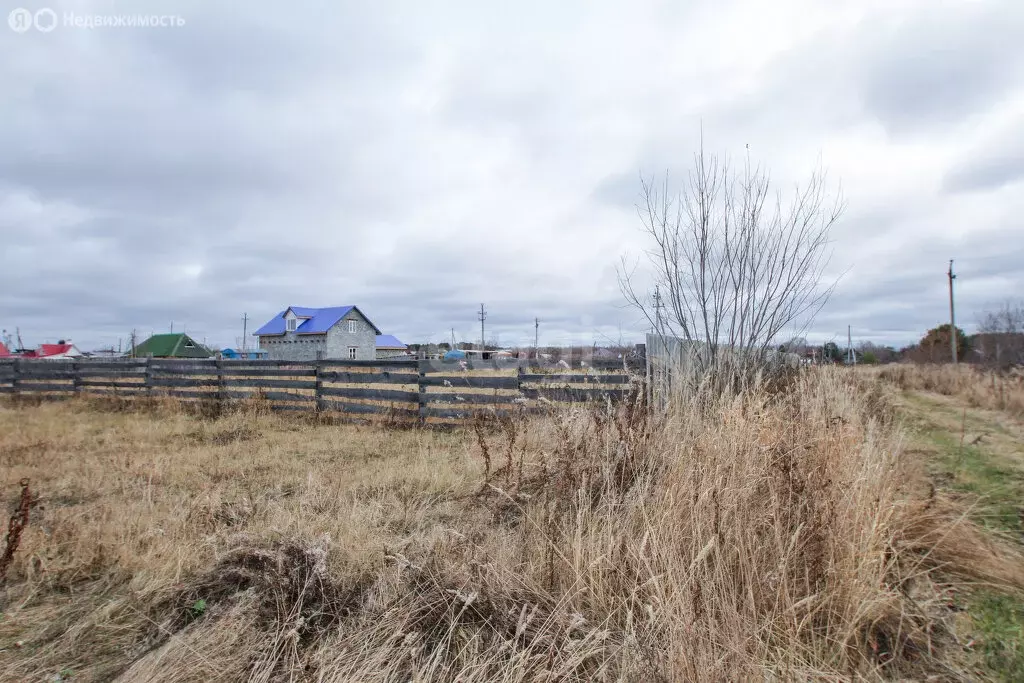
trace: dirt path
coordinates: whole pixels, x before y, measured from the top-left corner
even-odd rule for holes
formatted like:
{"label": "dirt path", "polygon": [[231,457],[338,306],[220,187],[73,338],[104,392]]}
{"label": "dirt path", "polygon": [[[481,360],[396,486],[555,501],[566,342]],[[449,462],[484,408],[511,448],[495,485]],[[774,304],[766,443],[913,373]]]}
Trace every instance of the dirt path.
{"label": "dirt path", "polygon": [[952,398],[926,392],[907,391],[900,393],[897,404],[907,429],[909,452],[922,456],[935,483],[963,500],[972,508],[971,516],[996,533],[1012,535],[1019,540],[1024,539],[1024,424],[1004,413],[965,406]]}
{"label": "dirt path", "polygon": [[1003,412],[969,407],[957,402],[954,398],[928,392],[908,391],[902,394],[901,406],[908,417],[933,430],[938,429],[958,440],[962,432],[965,444],[982,446],[985,451],[1024,468],[1024,423]]}
{"label": "dirt path", "polygon": [[[928,392],[904,391],[897,396],[897,407],[907,431],[907,454],[921,457],[936,485],[967,506],[971,518],[1001,537],[1024,544],[1024,423],[1004,413],[965,406],[954,398]],[[955,628],[971,655],[973,667],[980,680],[1024,681],[1024,597],[979,588],[958,595],[956,601],[963,610]]]}

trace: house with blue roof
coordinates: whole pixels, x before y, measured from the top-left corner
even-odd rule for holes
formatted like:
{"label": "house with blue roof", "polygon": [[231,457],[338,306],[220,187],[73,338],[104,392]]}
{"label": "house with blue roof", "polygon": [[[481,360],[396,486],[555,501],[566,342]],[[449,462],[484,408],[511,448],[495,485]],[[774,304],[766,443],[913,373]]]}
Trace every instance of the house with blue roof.
{"label": "house with blue roof", "polygon": [[378,335],[376,339],[376,359],[383,359],[408,356],[409,354],[408,347],[393,335]]}
{"label": "house with blue roof", "polygon": [[374,360],[377,356],[377,336],[383,333],[355,305],[322,308],[289,306],[253,333],[259,338],[259,348],[267,352],[267,357],[272,360],[308,361],[313,360]]}

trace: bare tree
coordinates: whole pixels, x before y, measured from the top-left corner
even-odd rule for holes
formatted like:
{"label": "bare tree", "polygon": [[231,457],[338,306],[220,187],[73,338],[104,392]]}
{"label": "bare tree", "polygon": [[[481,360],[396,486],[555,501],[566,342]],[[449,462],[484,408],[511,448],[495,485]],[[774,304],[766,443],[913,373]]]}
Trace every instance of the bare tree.
{"label": "bare tree", "polygon": [[890,346],[876,344],[870,341],[862,341],[857,346],[857,351],[863,356],[865,364],[875,362],[883,364],[893,362],[897,359],[897,350]]}
{"label": "bare tree", "polygon": [[629,303],[641,310],[658,336],[685,340],[694,377],[715,377],[728,383],[763,366],[778,338],[788,328],[799,336],[828,299],[836,283],[822,285],[823,274],[830,257],[828,234],[844,209],[840,193],[830,194],[825,173],[819,168],[788,200],[772,186],[770,174],[759,166],[733,169],[725,159],[705,152],[702,143],[686,181],[678,190],[671,186],[667,175],[661,183],[641,177],[641,198],[637,208],[645,233],[653,243],[647,252],[653,283],[658,293],[657,301],[637,289],[636,267],[628,268],[625,260],[619,270],[619,285]]}
{"label": "bare tree", "polygon": [[979,332],[973,339],[973,349],[980,357],[981,363],[1001,367],[1024,364],[1024,301],[1007,301],[997,310],[984,312],[978,327]]}

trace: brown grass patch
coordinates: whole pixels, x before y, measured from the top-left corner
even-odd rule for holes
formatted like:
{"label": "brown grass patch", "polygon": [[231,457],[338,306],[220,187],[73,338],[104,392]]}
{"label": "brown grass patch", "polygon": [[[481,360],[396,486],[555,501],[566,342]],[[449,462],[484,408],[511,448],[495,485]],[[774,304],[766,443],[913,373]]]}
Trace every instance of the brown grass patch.
{"label": "brown grass patch", "polygon": [[454,432],[330,424],[249,411],[204,418],[182,412],[96,411],[73,402],[0,410],[0,448],[11,464],[0,482],[7,497],[20,477],[30,477],[45,500],[74,499],[71,505],[48,504],[26,529],[11,567],[0,627],[0,679],[21,681],[72,670],[75,680],[455,681],[866,680],[962,676],[959,647],[949,631],[949,588],[981,582],[1008,590],[1024,587],[1024,556],[986,536],[903,459],[886,395],[861,377],[832,369],[795,376],[789,386],[736,398],[676,399],[665,414],[650,414],[640,392],[619,406],[574,406],[541,418],[497,418]]}
{"label": "brown grass patch", "polygon": [[1024,418],[1024,372],[1020,368],[1007,371],[986,370],[965,364],[901,364],[885,366],[869,372],[877,372],[878,376],[904,390],[926,391],[957,398],[972,407],[1003,411],[1016,418]]}

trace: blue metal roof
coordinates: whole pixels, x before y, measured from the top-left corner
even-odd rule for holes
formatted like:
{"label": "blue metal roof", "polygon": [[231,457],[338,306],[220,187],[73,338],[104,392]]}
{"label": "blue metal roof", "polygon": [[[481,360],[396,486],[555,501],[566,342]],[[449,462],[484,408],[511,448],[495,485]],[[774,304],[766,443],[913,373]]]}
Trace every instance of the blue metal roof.
{"label": "blue metal roof", "polygon": [[267,351],[260,349],[248,349],[244,351],[230,348],[226,348],[221,351],[221,357],[229,359],[255,359],[267,355]]}
{"label": "blue metal roof", "polygon": [[376,348],[400,348],[404,349],[408,347],[404,344],[393,335],[378,335],[376,338]]}
{"label": "blue metal roof", "polygon": [[355,306],[350,305],[337,307],[319,308],[313,308],[292,306],[281,312],[254,333],[256,335],[277,335],[286,333],[285,316],[290,309],[298,318],[307,318],[296,327],[296,334],[323,334],[354,309],[362,315],[378,334],[380,330]]}

